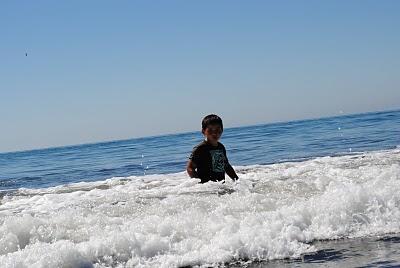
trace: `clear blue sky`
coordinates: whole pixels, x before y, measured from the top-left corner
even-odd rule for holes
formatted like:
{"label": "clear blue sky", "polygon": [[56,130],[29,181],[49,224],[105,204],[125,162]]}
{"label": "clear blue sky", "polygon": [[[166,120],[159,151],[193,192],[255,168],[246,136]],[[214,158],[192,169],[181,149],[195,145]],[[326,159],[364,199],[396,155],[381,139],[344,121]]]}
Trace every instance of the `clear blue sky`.
{"label": "clear blue sky", "polygon": [[198,130],[202,117],[209,113],[219,113],[228,127],[324,116],[400,108],[400,1],[152,1],[0,1],[0,152],[138,137],[142,136]]}

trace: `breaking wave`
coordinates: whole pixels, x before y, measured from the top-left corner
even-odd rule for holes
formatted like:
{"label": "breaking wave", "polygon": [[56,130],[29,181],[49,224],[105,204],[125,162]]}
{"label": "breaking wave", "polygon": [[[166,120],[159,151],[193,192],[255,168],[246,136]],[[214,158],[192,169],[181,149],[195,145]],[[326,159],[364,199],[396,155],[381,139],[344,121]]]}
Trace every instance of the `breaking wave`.
{"label": "breaking wave", "polygon": [[0,208],[0,262],[6,267],[165,267],[200,266],[290,258],[296,258],[319,249],[310,242],[318,240],[377,236],[400,233],[400,149],[389,150],[334,157],[322,157],[304,161],[273,164],[235,167],[241,179],[236,183],[229,180],[224,184],[216,183],[199,184],[197,180],[188,178],[184,172],[164,175],[151,175],[108,179],[104,181],[79,183],[42,189],[22,189],[2,197]]}

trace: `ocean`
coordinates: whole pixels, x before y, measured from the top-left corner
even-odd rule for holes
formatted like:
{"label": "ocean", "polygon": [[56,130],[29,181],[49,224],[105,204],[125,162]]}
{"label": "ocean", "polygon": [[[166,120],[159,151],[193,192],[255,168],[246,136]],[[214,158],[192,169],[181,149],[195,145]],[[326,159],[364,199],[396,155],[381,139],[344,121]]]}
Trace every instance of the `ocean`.
{"label": "ocean", "polygon": [[227,178],[226,183],[214,182],[202,184],[186,175],[185,166],[192,148],[203,139],[200,130],[195,132],[18,152],[0,153],[0,267],[258,267],[400,267],[400,110],[395,110],[224,129],[221,141],[227,149],[228,157],[240,178],[236,183]]}

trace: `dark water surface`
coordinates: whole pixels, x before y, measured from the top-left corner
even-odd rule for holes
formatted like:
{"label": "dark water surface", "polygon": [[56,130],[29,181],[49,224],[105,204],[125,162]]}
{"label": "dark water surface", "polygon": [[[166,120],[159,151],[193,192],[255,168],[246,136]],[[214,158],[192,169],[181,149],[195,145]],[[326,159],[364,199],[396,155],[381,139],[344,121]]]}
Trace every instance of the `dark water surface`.
{"label": "dark water surface", "polygon": [[[400,267],[400,237],[396,236],[391,237],[354,239],[346,239],[330,241],[318,241],[314,243],[319,249],[317,252],[305,255],[298,259],[279,260],[267,262],[251,263],[246,267],[253,268],[262,268],[266,267],[273,268],[301,267],[305,268],[310,267],[386,267]],[[231,266],[234,267],[243,267],[243,265]]]}

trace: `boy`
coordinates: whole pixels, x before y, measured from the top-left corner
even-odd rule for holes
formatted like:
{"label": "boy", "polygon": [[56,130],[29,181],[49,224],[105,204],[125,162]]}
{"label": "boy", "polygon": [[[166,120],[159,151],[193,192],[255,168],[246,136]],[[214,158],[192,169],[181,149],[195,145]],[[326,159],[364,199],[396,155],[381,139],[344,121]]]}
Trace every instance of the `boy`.
{"label": "boy", "polygon": [[191,178],[200,178],[202,183],[210,181],[221,181],[225,180],[225,171],[231,179],[236,180],[239,178],[230,164],[229,164],[225,148],[222,144],[218,142],[223,132],[223,125],[222,120],[218,115],[210,114],[205,117],[202,121],[202,132],[205,138],[205,140],[196,146],[193,150],[189,158],[187,165],[187,172]]}

